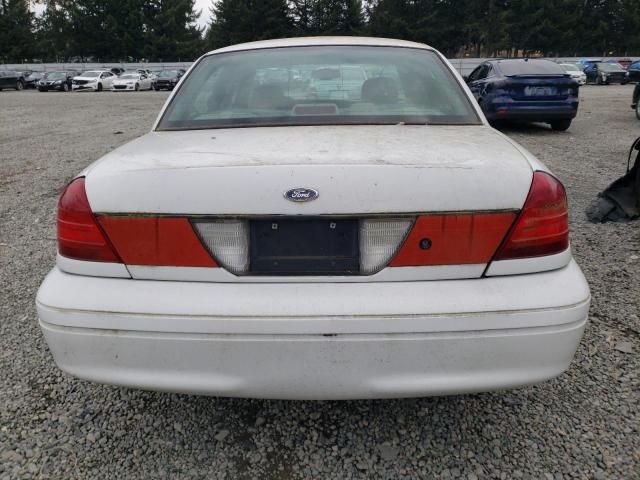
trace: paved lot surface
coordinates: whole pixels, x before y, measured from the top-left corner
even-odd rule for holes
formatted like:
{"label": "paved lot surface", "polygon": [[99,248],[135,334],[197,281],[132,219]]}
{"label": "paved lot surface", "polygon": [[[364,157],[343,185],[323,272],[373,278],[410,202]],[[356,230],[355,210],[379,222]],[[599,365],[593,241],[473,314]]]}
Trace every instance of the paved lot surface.
{"label": "paved lot surface", "polygon": [[138,391],[80,382],[57,371],[38,328],[33,298],[42,279],[55,261],[55,200],[65,182],[97,157],[146,131],[167,95],[156,92],[79,94],[0,91],[0,478],[282,478],[549,478],[640,478],[639,338],[640,319],[640,224],[588,224],[583,211],[595,194],[624,171],[627,147],[640,132],[640,125],[629,108],[632,86],[584,87],[579,117],[567,133],[556,133],[543,126],[512,128],[505,132],[541,157],[566,184],[570,196],[573,250],[592,287],[593,301],[590,324],[571,368],[559,378],[537,386],[506,392],[411,400],[340,402],[289,402],[211,398]]}

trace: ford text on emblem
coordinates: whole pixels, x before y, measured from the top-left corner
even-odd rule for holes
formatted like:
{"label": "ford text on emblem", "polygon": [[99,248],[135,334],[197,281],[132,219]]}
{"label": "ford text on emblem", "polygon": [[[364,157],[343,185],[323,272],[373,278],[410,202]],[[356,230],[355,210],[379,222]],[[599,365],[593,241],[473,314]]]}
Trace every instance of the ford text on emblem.
{"label": "ford text on emblem", "polygon": [[319,194],[316,190],[308,188],[296,188],[289,190],[284,193],[285,198],[291,201],[298,202],[306,202],[314,200],[318,198]]}

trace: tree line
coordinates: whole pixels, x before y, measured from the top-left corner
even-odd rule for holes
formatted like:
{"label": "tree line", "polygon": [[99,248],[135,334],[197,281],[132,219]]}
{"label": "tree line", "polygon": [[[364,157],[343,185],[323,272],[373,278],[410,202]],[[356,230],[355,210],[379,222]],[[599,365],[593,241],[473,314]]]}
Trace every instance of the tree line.
{"label": "tree line", "polygon": [[314,35],[359,35],[399,38],[428,43],[450,56],[519,56],[536,55],[559,56],[611,55],[616,56],[640,55],[640,0],[212,0],[208,14],[209,22],[206,28],[199,27],[197,21],[202,12],[196,11],[195,0],[37,0],[45,6],[43,15],[35,16],[26,0],[0,0],[0,62],[45,61],[192,61],[205,51],[236,43],[272,38]]}

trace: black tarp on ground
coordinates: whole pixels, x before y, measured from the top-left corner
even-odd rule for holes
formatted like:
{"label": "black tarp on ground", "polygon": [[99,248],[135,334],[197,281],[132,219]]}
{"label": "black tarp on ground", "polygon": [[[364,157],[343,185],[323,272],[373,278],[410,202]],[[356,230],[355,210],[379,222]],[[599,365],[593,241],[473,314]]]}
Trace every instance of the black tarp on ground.
{"label": "black tarp on ground", "polygon": [[[603,192],[599,193],[597,198],[587,210],[587,216],[589,220],[595,223],[600,223],[608,221],[612,221],[623,222],[640,218],[640,136],[634,142],[630,150],[628,158],[627,173],[607,187]],[[630,169],[631,160],[635,153],[635,160],[634,164]]]}

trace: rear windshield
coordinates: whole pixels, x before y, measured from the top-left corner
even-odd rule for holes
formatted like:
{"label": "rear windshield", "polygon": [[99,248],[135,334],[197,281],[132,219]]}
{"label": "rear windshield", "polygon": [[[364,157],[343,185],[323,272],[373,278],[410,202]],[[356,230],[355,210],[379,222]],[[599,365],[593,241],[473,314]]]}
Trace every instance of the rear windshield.
{"label": "rear windshield", "polygon": [[580,72],[582,71],[577,65],[571,64],[563,64],[561,65],[567,72],[571,72],[576,71]]}
{"label": "rear windshield", "polygon": [[612,71],[610,72],[619,71],[625,71],[625,70],[620,64],[608,63],[598,63],[598,68],[603,71]]}
{"label": "rear windshield", "polygon": [[45,76],[46,79],[54,80],[61,79],[66,79],[67,77],[66,73],[62,72],[50,72],[52,73],[47,73]]}
{"label": "rear windshield", "polygon": [[162,78],[172,78],[177,76],[179,72],[176,70],[167,70],[169,71],[164,71],[160,72],[159,77]]}
{"label": "rear windshield", "polygon": [[160,130],[238,127],[249,126],[371,124],[480,124],[479,120],[460,84],[434,52],[421,49],[359,46],[314,46],[265,49],[209,55],[197,64],[171,102],[158,126]]}
{"label": "rear windshield", "polygon": [[530,60],[526,61],[522,60],[516,60],[512,61],[503,61],[499,62],[499,67],[503,74],[507,76],[518,75],[551,75],[564,74],[566,73],[561,66],[553,62],[545,60]]}

